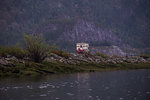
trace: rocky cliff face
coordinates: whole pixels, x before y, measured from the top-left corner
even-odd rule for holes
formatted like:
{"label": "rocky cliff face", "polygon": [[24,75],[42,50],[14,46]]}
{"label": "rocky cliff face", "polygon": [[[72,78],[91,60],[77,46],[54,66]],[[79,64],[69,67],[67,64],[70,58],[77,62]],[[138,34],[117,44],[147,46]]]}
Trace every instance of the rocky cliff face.
{"label": "rocky cliff face", "polygon": [[[74,22],[72,24],[68,23],[68,26],[64,26],[64,32],[55,39],[54,38],[53,42],[58,44],[63,44],[62,48],[64,49],[70,50],[70,48],[75,50],[75,44],[78,42],[85,42],[90,43],[90,50],[93,55],[96,52],[100,52],[107,55],[115,55],[119,56],[134,55],[138,55],[144,53],[145,51],[132,48],[132,47],[122,41],[122,39],[120,38],[110,30],[98,27],[95,23],[82,19],[77,19],[79,20],[74,20]],[[39,32],[40,33],[54,32],[60,29],[60,25],[56,23],[52,24],[48,24],[43,26],[39,26],[33,33]],[[69,43],[69,47],[65,47],[68,46]],[[57,36],[56,33],[55,36]],[[72,47],[72,48],[70,47],[71,45]],[[44,33],[43,35],[45,35]],[[69,28],[66,28],[67,27]]]}
{"label": "rocky cliff face", "polygon": [[[63,44],[63,47],[61,48],[65,48],[70,49],[70,47],[66,47],[67,44],[72,44],[72,45],[74,48],[72,49],[75,49],[75,45],[77,42],[85,42],[90,43],[90,46],[92,46],[91,51],[91,53],[100,52],[109,55],[113,55],[124,56],[128,54],[120,48],[127,48],[130,46],[126,44],[120,38],[110,30],[98,27],[95,23],[82,19],[77,19],[71,24],[69,28],[63,27],[65,28],[64,32],[60,35],[58,36],[56,40],[53,40],[53,42],[58,44]],[[42,33],[53,32],[59,30],[60,26],[58,24],[54,23],[55,24],[49,24],[42,26],[41,26],[34,31],[33,33],[40,32],[42,35]],[[45,35],[44,33],[43,35]]]}
{"label": "rocky cliff face", "polygon": [[56,40],[59,42],[61,41],[72,42],[86,42],[98,44],[106,44],[106,43],[110,45],[121,45],[121,44],[123,45],[124,44],[121,39],[116,36],[112,31],[107,29],[103,29],[99,27],[98,27],[92,22],[87,21],[80,19],[79,21],[78,19],[76,23],[71,30],[66,30],[68,31],[63,32],[63,34],[59,36],[60,37]]}
{"label": "rocky cliff face", "polygon": [[[61,34],[57,40],[57,43],[61,42],[70,43],[74,44],[78,42],[85,42],[90,43],[90,50],[93,55],[96,52],[100,52],[107,55],[111,55],[124,56],[129,55],[129,53],[121,49],[124,48],[129,48],[129,45],[126,44],[117,36],[110,30],[106,29],[101,29],[103,28],[97,27],[93,22],[82,20],[84,19],[79,19],[81,20],[77,20],[76,23],[71,29],[64,32],[63,32],[62,36]],[[96,45],[98,46],[95,46]]]}
{"label": "rocky cliff face", "polygon": [[100,52],[106,55],[113,56],[113,55],[120,56],[125,56],[129,55],[129,51],[128,53],[119,47],[117,46],[112,45],[114,46],[106,46],[96,47],[92,47],[91,49],[91,53]]}

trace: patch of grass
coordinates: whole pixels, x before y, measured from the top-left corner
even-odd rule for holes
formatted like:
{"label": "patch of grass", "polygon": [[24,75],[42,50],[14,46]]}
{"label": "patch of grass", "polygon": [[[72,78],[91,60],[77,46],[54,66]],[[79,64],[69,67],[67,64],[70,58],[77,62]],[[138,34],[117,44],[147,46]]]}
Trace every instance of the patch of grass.
{"label": "patch of grass", "polygon": [[66,52],[61,50],[55,49],[56,50],[51,50],[50,52],[62,57],[67,58],[71,57],[70,56],[70,54]]}
{"label": "patch of grass", "polygon": [[8,55],[17,57],[17,58],[21,59],[25,57],[26,55],[26,51],[24,50],[20,47],[14,46],[10,46],[12,47],[0,47],[0,56],[5,57],[9,56]]}
{"label": "patch of grass", "polygon": [[0,47],[0,56],[5,57],[9,54],[8,53],[6,47]]}
{"label": "patch of grass", "polygon": [[95,55],[97,56],[101,56],[103,58],[109,58],[109,56],[101,53],[100,52],[96,52]]}
{"label": "patch of grass", "polygon": [[46,67],[45,68],[46,70],[50,70],[56,73],[66,73],[79,72],[83,71],[82,68],[81,68],[78,66],[71,64],[66,64],[59,62],[43,62],[43,63]]}
{"label": "patch of grass", "polygon": [[100,71],[98,72],[105,71],[118,70],[122,70],[139,69],[150,69],[150,64],[148,63],[143,63],[133,64],[129,63],[115,64],[106,64],[102,63],[96,64],[90,63],[74,64],[66,64],[59,62],[46,62],[46,61],[41,63],[29,62],[21,63],[17,62],[13,62],[14,64],[14,66],[1,66],[0,69],[0,75],[1,77],[6,76],[16,76],[18,77],[23,76],[27,76],[46,75],[58,73],[66,73],[83,72],[90,72],[91,70],[94,71]]}
{"label": "patch of grass", "polygon": [[145,59],[150,58],[150,55],[143,54],[139,56],[143,58]]}
{"label": "patch of grass", "polygon": [[116,55],[111,56],[114,58],[120,58],[120,56]]}
{"label": "patch of grass", "polygon": [[33,76],[38,75],[40,74],[34,71],[24,71],[23,70],[22,75],[29,76]]}

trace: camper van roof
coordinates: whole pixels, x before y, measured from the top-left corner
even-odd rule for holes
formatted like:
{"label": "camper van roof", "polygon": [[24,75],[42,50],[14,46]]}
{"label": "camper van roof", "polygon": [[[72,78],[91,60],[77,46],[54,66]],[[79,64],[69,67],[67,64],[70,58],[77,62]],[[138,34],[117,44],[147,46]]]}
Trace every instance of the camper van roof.
{"label": "camper van roof", "polygon": [[78,45],[87,44],[89,43],[77,43]]}

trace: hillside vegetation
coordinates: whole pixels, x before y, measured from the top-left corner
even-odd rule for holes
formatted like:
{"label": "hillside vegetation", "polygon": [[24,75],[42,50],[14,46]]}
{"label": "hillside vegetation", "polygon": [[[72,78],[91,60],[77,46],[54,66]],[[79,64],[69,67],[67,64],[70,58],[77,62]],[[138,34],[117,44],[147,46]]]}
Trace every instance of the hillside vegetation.
{"label": "hillside vegetation", "polygon": [[[83,37],[87,37],[85,41],[97,46],[104,45],[128,45],[132,47],[141,48],[150,47],[150,5],[150,0],[1,0],[0,3],[0,45],[10,45],[15,44],[23,40],[23,34],[26,33],[33,34],[37,33],[39,34],[43,34],[46,39],[47,43],[56,43],[61,46],[66,46],[70,47],[73,45],[70,43],[81,41],[83,40],[77,40],[77,38],[83,39]],[[72,41],[68,40],[62,42],[62,38],[73,38]],[[80,24],[77,23],[81,20],[81,28],[80,30]],[[99,38],[104,36],[106,38]]]}

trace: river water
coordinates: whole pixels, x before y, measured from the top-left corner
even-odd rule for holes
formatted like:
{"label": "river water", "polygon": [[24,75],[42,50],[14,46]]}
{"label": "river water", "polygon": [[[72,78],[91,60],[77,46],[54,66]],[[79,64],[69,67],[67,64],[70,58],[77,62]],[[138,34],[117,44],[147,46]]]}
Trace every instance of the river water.
{"label": "river water", "polygon": [[17,78],[0,80],[0,100],[150,100],[150,70],[130,70],[128,71],[118,71],[104,72],[84,73],[71,74],[61,75],[52,75],[44,77],[27,78],[23,79]]}

